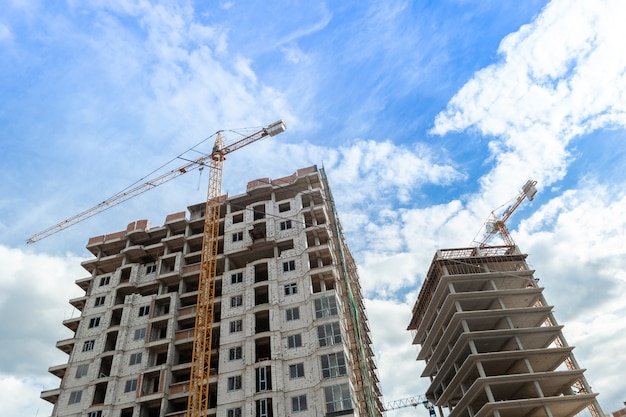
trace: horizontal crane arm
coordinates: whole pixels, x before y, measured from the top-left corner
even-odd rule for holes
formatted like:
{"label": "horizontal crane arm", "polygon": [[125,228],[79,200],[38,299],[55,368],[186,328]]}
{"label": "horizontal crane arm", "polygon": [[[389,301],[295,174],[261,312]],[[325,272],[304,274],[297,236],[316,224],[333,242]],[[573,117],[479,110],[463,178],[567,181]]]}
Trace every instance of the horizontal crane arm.
{"label": "horizontal crane arm", "polygon": [[532,201],[537,192],[536,185],[538,181],[532,180],[528,180],[523,186],[514,203],[510,206],[507,209],[499,219],[493,210],[491,214],[492,220],[488,220],[485,224],[486,230],[484,237],[479,243],[479,247],[484,247],[491,239],[494,235],[499,234],[501,235],[506,245],[510,246],[514,245],[513,241],[505,224],[508,219],[526,198],[530,201]]}
{"label": "horizontal crane arm", "polygon": [[185,173],[205,165],[205,161],[212,156],[208,154],[197,159],[158,177],[149,180],[129,190],[116,195],[106,200],[91,208],[73,216],[30,237],[25,243],[31,244],[71,226],[121,203],[173,179]]}
{"label": "horizontal crane arm", "polygon": [[[221,155],[226,155],[232,152],[268,136],[274,136],[285,131],[286,127],[285,123],[281,120],[280,120],[253,134],[220,149]],[[214,147],[213,154],[219,150]]]}
{"label": "horizontal crane arm", "polygon": [[208,164],[207,162],[217,153],[225,155],[251,143],[269,136],[275,136],[285,130],[285,125],[283,121],[278,121],[232,144],[222,148],[214,149],[210,154],[206,154],[200,157],[166,173],[145,182],[127,191],[118,194],[102,202],[91,208],[73,216],[42,231],[35,234],[26,240],[26,244],[31,244],[67,228],[99,213],[128,200],[190,171],[197,169]]}

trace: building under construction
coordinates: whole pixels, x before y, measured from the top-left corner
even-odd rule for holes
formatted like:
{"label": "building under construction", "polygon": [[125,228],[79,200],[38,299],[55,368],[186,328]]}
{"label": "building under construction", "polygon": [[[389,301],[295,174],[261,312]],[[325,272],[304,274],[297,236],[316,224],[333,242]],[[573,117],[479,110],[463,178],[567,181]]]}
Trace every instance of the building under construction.
{"label": "building under construction", "polygon": [[542,294],[543,290],[526,262],[526,256],[514,245],[503,245],[437,250],[413,308],[413,314],[408,329],[414,333],[413,343],[421,345],[418,359],[426,362],[422,376],[430,378],[431,383],[426,395],[430,402],[451,417],[560,417],[573,416],[587,408],[593,417],[604,416],[585,378],[572,353],[573,347],[568,345],[549,305]]}
{"label": "building under construction", "polygon": [[[203,415],[209,417],[335,416],[344,415],[381,417],[382,406],[365,312],[355,264],[343,238],[324,171],[311,166],[278,180],[262,179],[249,182],[245,194],[221,198],[209,380],[208,406]],[[178,417],[187,416],[206,203],[190,206],[187,211],[167,216],[163,226],[150,228],[147,221],[132,222],[124,231],[90,238],[86,247],[95,257],[81,264],[90,274],[75,282],[86,294],[69,301],[81,314],[62,323],[74,333],[71,338],[59,341],[56,347],[69,355],[67,363],[50,367],[49,371],[60,378],[60,387],[40,393],[42,398],[54,404],[53,416],[124,417]]]}

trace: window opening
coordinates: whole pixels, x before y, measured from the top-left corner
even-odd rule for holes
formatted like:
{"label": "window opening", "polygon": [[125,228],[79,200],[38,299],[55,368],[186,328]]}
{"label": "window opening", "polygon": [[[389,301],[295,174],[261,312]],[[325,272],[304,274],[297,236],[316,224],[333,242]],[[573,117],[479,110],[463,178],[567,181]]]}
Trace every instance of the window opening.
{"label": "window opening", "polygon": [[242,332],[242,320],[234,320],[236,321],[231,321],[229,324],[230,329],[230,333]]}
{"label": "window opening", "polygon": [[307,404],[306,395],[299,395],[301,396],[292,397],[292,411],[295,412],[303,411],[307,410]]}
{"label": "window opening", "polygon": [[125,393],[128,392],[136,391],[137,387],[137,379],[133,379],[131,380],[127,380],[125,383],[125,387],[124,391]]}
{"label": "window opening", "polygon": [[82,391],[72,391],[69,398],[68,405],[79,403],[80,403],[82,395]]}
{"label": "window opening", "polygon": [[146,333],[146,328],[139,328],[141,329],[136,329],[134,335],[134,340],[136,340],[145,339]]}
{"label": "window opening", "polygon": [[300,378],[304,377],[304,364],[302,363],[299,363],[295,364],[289,365],[289,371],[290,379],[293,379]]}
{"label": "window opening", "polygon": [[288,321],[297,320],[300,318],[299,313],[299,307],[295,307],[286,310],[286,320]]}
{"label": "window opening", "polygon": [[242,379],[241,375],[236,375],[238,376],[229,377],[227,382],[228,384],[228,391],[232,391],[241,389],[242,385]]}
{"label": "window opening", "polygon": [[89,364],[82,364],[77,367],[75,377],[77,379],[87,375],[89,366]]}
{"label": "window opening", "polygon": [[323,297],[315,300],[315,310],[316,318],[320,318],[337,316],[338,313],[336,299],[334,295],[330,295],[332,296]]}
{"label": "window opening", "polygon": [[320,358],[321,365],[323,378],[333,378],[341,376],[346,375],[347,371],[345,357],[343,352],[330,353],[332,354],[322,355]]}
{"label": "window opening", "polygon": [[139,353],[135,353],[131,354],[129,362],[129,366],[140,364],[142,359],[142,354],[140,351]]}
{"label": "window opening", "polygon": [[241,294],[231,297],[230,302],[231,309],[232,308],[242,306],[243,302],[243,299]]}
{"label": "window opening", "polygon": [[331,322],[333,323],[328,323],[318,326],[318,334],[319,346],[322,347],[333,345],[341,342],[341,332],[339,322]]}
{"label": "window opening", "polygon": [[295,260],[291,260],[289,261],[283,262],[283,272],[286,272],[293,271],[296,269]]}
{"label": "window opening", "polygon": [[341,384],[323,388],[324,390],[326,409],[327,413],[332,413],[334,412],[352,409],[352,406],[349,387],[347,383]]}
{"label": "window opening", "polygon": [[243,272],[236,272],[238,273],[231,274],[231,284],[243,283]]}
{"label": "window opening", "polygon": [[230,348],[229,351],[229,359],[230,361],[235,360],[242,359],[242,347],[240,346],[236,346],[238,347]]}
{"label": "window opening", "polygon": [[302,341],[301,334],[294,334],[296,335],[291,335],[287,337],[288,343],[288,348],[292,348],[301,347],[302,345]]}

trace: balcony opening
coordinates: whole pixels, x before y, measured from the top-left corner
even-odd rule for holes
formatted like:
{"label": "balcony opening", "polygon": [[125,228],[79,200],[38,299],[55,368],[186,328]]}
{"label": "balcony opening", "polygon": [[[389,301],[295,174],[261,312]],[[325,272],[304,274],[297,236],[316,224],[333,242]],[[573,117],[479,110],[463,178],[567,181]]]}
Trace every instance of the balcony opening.
{"label": "balcony opening", "polygon": [[267,311],[262,311],[255,313],[255,333],[259,333],[263,332],[270,331],[270,323],[269,310],[265,310]]}
{"label": "balcony opening", "polygon": [[118,335],[118,331],[114,331],[107,334],[107,335],[104,348],[104,352],[115,350]]}
{"label": "balcony opening", "polygon": [[219,355],[215,354],[211,355],[210,366],[210,375],[217,375],[219,371]]}
{"label": "balcony opening", "polygon": [[98,378],[110,377],[111,371],[113,356],[106,356],[101,359],[100,368],[99,367]]}
{"label": "balcony opening", "polygon": [[253,207],[253,213],[254,213],[253,218],[256,222],[256,220],[260,220],[265,218],[265,206],[266,205],[262,204]]}
{"label": "balcony opening", "polygon": [[139,416],[142,417],[160,417],[161,411],[160,409],[160,405],[142,405],[140,411]]}
{"label": "balcony opening", "polygon": [[131,406],[130,408],[126,408],[121,410],[120,415],[120,417],[133,417],[133,409]]}
{"label": "balcony opening", "polygon": [[212,333],[211,349],[216,349],[219,347],[220,335],[220,329],[218,326],[217,328],[213,328]]}
{"label": "balcony opening", "polygon": [[189,348],[183,349],[177,349],[177,359],[176,364],[183,364],[190,363],[192,360],[192,349],[190,346]]}
{"label": "balcony opening", "polygon": [[311,275],[311,282],[313,293],[317,293],[335,289],[335,280],[333,275]]}
{"label": "balcony opening", "polygon": [[261,286],[254,289],[255,293],[255,306],[269,303],[269,287],[267,286]]}
{"label": "balcony opening", "polygon": [[95,390],[92,405],[100,404],[104,404],[108,383],[109,382],[105,382],[97,384],[96,383]]}
{"label": "balcony opening", "polygon": [[112,311],[110,327],[120,325],[123,312],[123,308],[117,308],[119,309],[115,309]]}
{"label": "balcony opening", "polygon": [[[169,401],[168,404],[167,409],[168,413],[166,415],[174,414],[175,415],[186,415],[187,407],[187,402],[186,397],[184,400],[176,399],[178,400]],[[131,416],[128,417],[132,417],[132,414]]]}
{"label": "balcony opening", "polygon": [[183,286],[183,293],[187,293],[194,292],[198,290],[198,279],[196,276],[195,278],[187,280],[184,281]]}
{"label": "balcony opening", "polygon": [[256,412],[255,416],[258,417],[273,417],[272,400],[271,398],[263,398],[265,399],[256,400]]}
{"label": "balcony opening", "polygon": [[121,272],[120,283],[122,283],[129,282],[132,268],[124,268],[126,269],[122,269]]}
{"label": "balcony opening", "polygon": [[146,395],[156,393],[160,391],[160,372],[145,374],[143,378],[142,389],[142,395]]}
{"label": "balcony opening", "polygon": [[167,324],[163,324],[165,325],[154,325],[151,330],[150,335],[150,341],[155,341],[159,340],[164,339],[167,337]]}
{"label": "balcony opening", "polygon": [[279,204],[278,209],[279,207],[279,212],[281,213],[289,211],[291,209],[291,205],[290,202],[285,202],[287,203],[283,203]]}
{"label": "balcony opening", "polygon": [[162,259],[161,264],[161,268],[160,273],[163,274],[168,274],[166,273],[174,272],[176,259],[175,257],[169,257],[171,258]]}
{"label": "balcony opening", "polygon": [[289,250],[294,249],[294,242],[293,240],[289,240],[287,241],[278,243],[277,245],[278,249],[278,255],[281,256],[281,254],[285,251]]}
{"label": "balcony opening", "polygon": [[166,351],[162,352],[158,352],[155,359],[155,365],[158,366],[166,363],[167,361],[167,356],[168,352]]}
{"label": "balcony opening", "polygon": [[256,392],[268,391],[272,389],[271,366],[263,366],[255,369],[256,383]]}
{"label": "balcony opening", "polygon": [[255,278],[254,282],[256,283],[264,281],[267,281],[269,278],[268,268],[268,264],[266,263],[263,263],[255,265],[255,270],[254,274]]}
{"label": "balcony opening", "polygon": [[271,354],[271,350],[270,337],[260,338],[255,340],[255,362],[259,362],[271,359],[272,355]]}

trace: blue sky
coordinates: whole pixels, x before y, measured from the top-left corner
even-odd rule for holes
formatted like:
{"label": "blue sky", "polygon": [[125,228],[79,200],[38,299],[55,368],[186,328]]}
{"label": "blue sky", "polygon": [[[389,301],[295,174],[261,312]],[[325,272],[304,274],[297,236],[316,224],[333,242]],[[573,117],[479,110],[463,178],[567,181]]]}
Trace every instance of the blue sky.
{"label": "blue sky", "polygon": [[[124,229],[133,220],[146,218],[158,226],[169,215],[204,199],[206,177],[194,172],[33,245],[23,244],[30,235],[106,199],[218,130],[266,125],[282,117],[289,127],[285,133],[236,152],[226,163],[223,191],[241,194],[248,180],[263,177],[279,178],[313,163],[326,168],[349,242],[359,264],[386,401],[424,393],[427,384],[405,328],[422,278],[437,248],[468,246],[491,211],[512,199],[528,177],[538,180],[539,193],[532,203],[525,202],[510,220],[513,236],[535,270],[575,352],[607,413],[621,407],[625,397],[622,386],[626,293],[626,172],[624,138],[626,122],[626,54],[624,50],[626,6],[617,0],[493,1],[374,1],[312,2],[184,1],[78,1],[9,0],[0,13],[0,261],[0,315],[16,319],[0,323],[0,403],[10,404],[7,416],[49,415],[51,408],[38,398],[40,390],[58,386],[58,379],[46,373],[48,366],[64,362],[67,357],[54,347],[55,341],[72,336],[60,321],[78,313],[66,301],[81,294],[73,282],[85,275],[78,264],[89,255],[84,247],[88,237]],[[400,417],[414,414],[412,409],[394,412]]]}

